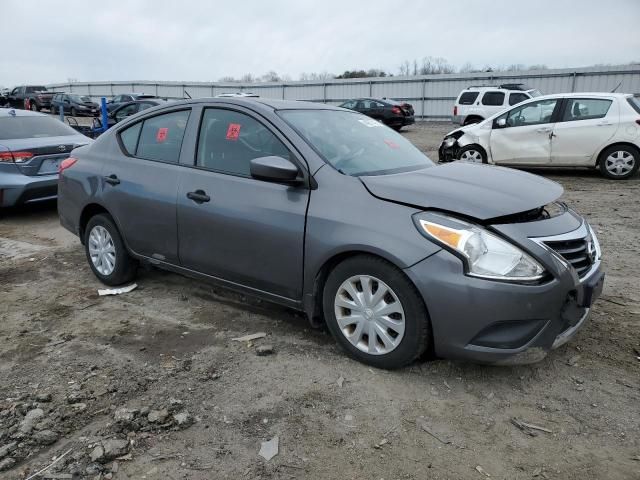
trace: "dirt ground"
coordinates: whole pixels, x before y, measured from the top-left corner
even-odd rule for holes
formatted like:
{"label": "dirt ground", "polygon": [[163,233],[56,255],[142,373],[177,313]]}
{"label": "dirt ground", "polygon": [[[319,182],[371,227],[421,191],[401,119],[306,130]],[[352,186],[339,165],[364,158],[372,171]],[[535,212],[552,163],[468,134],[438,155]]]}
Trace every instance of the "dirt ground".
{"label": "dirt ground", "polygon": [[[80,242],[59,226],[54,203],[5,212],[0,220],[0,470],[1,479],[24,479],[66,454],[40,478],[188,479],[534,479],[639,479],[640,471],[640,177],[615,183],[588,171],[540,172],[565,186],[564,199],[588,217],[597,230],[603,248],[607,282],[602,298],[595,304],[589,324],[572,340],[535,366],[493,367],[438,360],[422,360],[398,372],[372,369],[345,357],[327,332],[311,329],[300,314],[162,271],[141,271],[137,290],[118,296],[98,297],[99,283],[88,268]],[[412,126],[403,134],[435,159],[435,148],[452,125],[432,123]],[[278,436],[280,452],[268,462],[258,455],[262,443]],[[267,338],[241,343],[232,338],[263,331]],[[512,424],[512,418],[539,427],[523,431]],[[272,345],[272,355],[257,356],[256,347]]]}

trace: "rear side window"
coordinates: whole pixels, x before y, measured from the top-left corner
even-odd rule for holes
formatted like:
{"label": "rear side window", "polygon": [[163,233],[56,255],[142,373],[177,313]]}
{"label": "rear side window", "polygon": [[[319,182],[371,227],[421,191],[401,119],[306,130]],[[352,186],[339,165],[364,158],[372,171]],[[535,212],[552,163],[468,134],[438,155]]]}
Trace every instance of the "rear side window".
{"label": "rear side window", "polygon": [[515,105],[529,99],[530,98],[527,94],[516,92],[515,93],[511,93],[509,99],[509,105]]}
{"label": "rear side window", "polygon": [[149,118],[126,129],[120,133],[120,139],[127,153],[138,158],[173,163],[178,163],[182,144],[190,110],[184,110],[160,115]]}
{"label": "rear side window", "polygon": [[131,155],[135,155],[138,140],[140,131],[142,126],[142,122],[139,122],[121,132],[120,136],[122,144],[127,153]]}
{"label": "rear side window", "polygon": [[612,100],[604,99],[569,98],[567,99],[562,121],[575,121],[601,118],[605,117],[612,103]]}
{"label": "rear side window", "polygon": [[482,104],[489,106],[502,106],[504,102],[505,96],[504,92],[486,92],[482,99]]}
{"label": "rear side window", "polygon": [[465,92],[460,95],[459,101],[458,99],[458,104],[463,105],[470,105],[474,103],[477,98],[479,94],[479,92]]}
{"label": "rear side window", "polygon": [[353,109],[356,107],[357,101],[353,100],[351,101],[350,101],[343,103],[340,107],[349,109]]}
{"label": "rear side window", "polygon": [[250,163],[252,159],[268,156],[278,156],[289,159],[289,152],[285,145],[269,130],[262,124],[246,114],[229,110],[209,108],[205,110],[200,128],[197,157],[197,166],[223,173],[246,177],[250,177]]}

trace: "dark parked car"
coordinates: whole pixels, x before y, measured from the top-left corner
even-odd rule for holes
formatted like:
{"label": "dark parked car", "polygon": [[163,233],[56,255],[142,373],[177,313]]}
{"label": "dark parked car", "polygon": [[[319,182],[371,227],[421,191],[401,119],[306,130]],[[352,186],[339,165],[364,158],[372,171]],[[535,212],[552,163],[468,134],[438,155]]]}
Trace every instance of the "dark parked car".
{"label": "dark parked car", "polygon": [[386,99],[363,98],[350,100],[340,105],[340,107],[356,111],[362,113],[399,131],[404,126],[410,125],[415,123],[414,111],[412,106],[409,103]]}
{"label": "dark parked car", "polygon": [[92,101],[90,97],[76,94],[56,93],[53,97],[51,103],[51,113],[59,113],[61,109],[66,114],[73,116],[85,115],[94,116],[98,114],[100,110],[98,103]]}
{"label": "dark parked car", "polygon": [[[146,109],[166,103],[166,101],[158,98],[141,100],[122,104],[108,113],[108,127],[112,126],[128,117]],[[102,121],[99,117],[94,120],[94,127],[99,127],[102,125]]]}
{"label": "dark parked car", "polygon": [[78,146],[86,145],[92,141],[58,120],[48,115],[26,111],[0,108],[0,208],[55,198],[57,193],[58,170],[61,162],[68,158],[71,151]]}
{"label": "dark parked car", "polygon": [[439,356],[497,363],[535,362],[569,339],[582,327],[603,284],[599,246],[594,232],[584,218],[557,200],[564,191],[559,184],[525,172],[460,162],[437,166],[403,137],[358,113],[315,103],[258,99],[226,98],[181,101],[149,109],[114,126],[91,145],[76,150],[61,171],[58,206],[61,224],[82,239],[90,268],[103,283],[117,285],[132,281],[141,262],[256,295],[305,312],[313,322],[324,321],[343,348],[360,361],[383,368],[397,368],[416,359],[429,347]]}
{"label": "dark parked car", "polygon": [[47,91],[46,87],[42,86],[27,85],[13,88],[7,98],[9,107],[24,109],[25,107],[25,100],[29,100],[29,108],[33,111],[39,111],[42,109],[49,109],[51,100],[53,93]]}
{"label": "dark parked car", "polygon": [[127,103],[138,100],[147,99],[158,98],[154,95],[141,93],[124,93],[116,96],[112,99],[107,102],[107,110],[111,111],[125,103]]}

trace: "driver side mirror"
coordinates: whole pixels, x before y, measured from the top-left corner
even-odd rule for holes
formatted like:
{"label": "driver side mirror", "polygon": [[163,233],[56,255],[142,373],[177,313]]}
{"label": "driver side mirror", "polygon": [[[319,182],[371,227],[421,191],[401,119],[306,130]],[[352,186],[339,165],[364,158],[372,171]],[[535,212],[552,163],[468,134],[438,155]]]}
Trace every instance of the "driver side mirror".
{"label": "driver side mirror", "polygon": [[299,168],[289,160],[278,156],[266,156],[251,160],[250,165],[250,173],[252,177],[261,180],[294,184],[300,183],[299,172]]}
{"label": "driver side mirror", "polygon": [[495,121],[494,126],[496,128],[504,128],[507,126],[507,122],[505,118],[500,118]]}

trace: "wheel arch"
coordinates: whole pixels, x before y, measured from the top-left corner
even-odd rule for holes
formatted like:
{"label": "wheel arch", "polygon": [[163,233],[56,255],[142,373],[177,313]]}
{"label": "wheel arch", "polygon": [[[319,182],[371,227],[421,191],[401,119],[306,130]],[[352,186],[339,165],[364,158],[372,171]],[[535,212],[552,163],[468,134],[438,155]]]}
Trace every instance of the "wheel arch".
{"label": "wheel arch", "polygon": [[603,153],[608,149],[612,147],[621,146],[629,147],[633,149],[640,156],[640,148],[632,142],[626,141],[617,141],[606,145],[600,149],[596,156],[595,167],[599,166],[603,156]]}
{"label": "wheel arch", "polygon": [[[322,307],[322,296],[327,279],[330,273],[337,265],[350,258],[358,256],[368,256],[378,258],[388,263],[403,272],[402,262],[398,259],[384,253],[371,249],[359,247],[360,248],[350,248],[339,252],[335,252],[331,255],[315,270],[311,281],[306,283],[303,304],[303,308],[309,320],[313,326],[319,327],[325,324]],[[412,279],[405,274],[406,278],[417,288]]]}
{"label": "wheel arch", "polygon": [[113,220],[117,227],[126,245],[126,241],[122,232],[122,230],[116,219],[111,214],[103,205],[94,202],[88,204],[83,208],[79,218],[78,227],[78,231],[81,242],[84,245],[85,230],[87,225],[91,218],[99,214],[106,214],[110,216]]}
{"label": "wheel arch", "polygon": [[[479,123],[485,120],[483,116],[475,114],[471,114],[466,116],[463,122],[463,125],[467,125],[475,123]],[[468,121],[470,120],[478,120],[476,121]]]}

